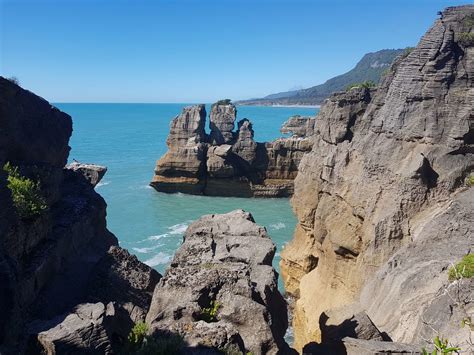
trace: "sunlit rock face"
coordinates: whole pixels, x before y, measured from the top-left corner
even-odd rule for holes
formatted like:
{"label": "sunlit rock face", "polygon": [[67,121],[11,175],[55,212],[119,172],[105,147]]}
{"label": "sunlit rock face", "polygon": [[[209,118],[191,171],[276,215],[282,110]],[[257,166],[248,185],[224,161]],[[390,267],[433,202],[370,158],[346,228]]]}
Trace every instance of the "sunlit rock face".
{"label": "sunlit rock face", "polygon": [[298,170],[299,163],[304,153],[311,151],[312,143],[310,137],[314,132],[314,118],[306,117],[292,117],[283,125],[282,133],[287,134],[292,133],[290,137],[276,139],[271,142],[259,143],[254,140],[254,133],[251,122],[247,119],[239,120],[235,129],[237,109],[231,102],[223,101],[212,105],[209,117],[210,135],[205,134],[206,112],[203,104],[184,108],[181,114],[172,120],[167,141],[168,151],[157,163],[154,176],[150,185],[160,192],[177,192],[215,196],[262,197],[287,197],[293,194],[293,182]]}
{"label": "sunlit rock face", "polygon": [[[465,33],[472,32],[473,6],[447,8],[413,50],[398,58],[377,90],[361,88],[333,95],[322,107],[315,125],[312,151],[304,155],[299,166],[292,202],[299,221],[293,239],[282,253],[281,269],[287,291],[297,297],[294,316],[296,347],[300,349],[309,343],[321,341],[321,316],[327,312],[360,300],[361,290],[367,285],[362,301],[362,306],[380,330],[385,331],[397,342],[422,342],[428,331],[420,325],[422,316],[434,311],[428,309],[447,283],[446,268],[467,253],[472,243],[472,220],[467,213],[472,206],[463,195],[466,188],[465,179],[474,170],[474,87],[474,48],[465,39]],[[397,285],[405,285],[413,276],[406,266],[419,272],[413,287],[419,291],[393,290],[382,279],[389,277]],[[431,242],[441,248],[439,258],[421,245]],[[449,223],[445,216],[453,202],[458,210]],[[432,262],[437,277],[426,276]],[[411,266],[406,259],[412,260],[416,249],[417,262]],[[443,238],[433,232],[443,226]],[[382,301],[395,296],[398,304]],[[427,297],[417,297],[417,293],[427,292]]]}

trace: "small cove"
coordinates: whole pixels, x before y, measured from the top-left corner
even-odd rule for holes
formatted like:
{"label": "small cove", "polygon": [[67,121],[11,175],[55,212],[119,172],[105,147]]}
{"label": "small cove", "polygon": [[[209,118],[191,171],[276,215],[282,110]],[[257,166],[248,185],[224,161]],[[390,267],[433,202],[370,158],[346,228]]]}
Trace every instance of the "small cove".
{"label": "small cove", "polygon": [[[127,248],[141,260],[163,273],[181,242],[182,235],[189,224],[204,214],[223,213],[240,208],[252,213],[257,223],[266,227],[269,234],[277,246],[277,251],[273,266],[278,270],[281,249],[292,237],[296,221],[288,199],[227,198],[158,193],[147,185],[152,177],[155,163],[166,151],[166,138],[168,134],[170,120],[177,115],[186,104],[85,104],[60,103],[58,107],[72,116],[74,132],[70,142],[71,150],[70,159],[108,166],[108,171],[104,178],[96,188],[108,203],[107,214],[108,228],[118,237],[121,246]],[[252,121],[257,141],[269,141],[281,136],[279,130],[283,122],[292,115],[315,115],[316,108],[239,106],[237,120],[248,118]]]}

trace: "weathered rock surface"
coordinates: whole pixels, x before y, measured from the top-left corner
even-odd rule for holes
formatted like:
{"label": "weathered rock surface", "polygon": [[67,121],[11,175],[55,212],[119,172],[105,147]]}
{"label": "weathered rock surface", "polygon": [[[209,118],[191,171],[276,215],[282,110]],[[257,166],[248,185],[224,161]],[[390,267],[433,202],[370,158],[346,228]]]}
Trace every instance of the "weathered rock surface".
{"label": "weathered rock surface", "polygon": [[100,182],[107,171],[107,167],[93,164],[89,164],[74,162],[66,166],[66,169],[68,169],[79,172],[91,183],[94,188],[99,182]]}
{"label": "weathered rock surface", "polygon": [[117,246],[117,238],[106,229],[106,203],[92,188],[104,172],[101,168],[86,166],[65,167],[69,150],[68,144],[72,126],[71,117],[53,107],[45,100],[0,77],[0,168],[7,162],[18,167],[19,173],[40,183],[40,190],[48,208],[40,215],[24,218],[16,211],[3,169],[0,169],[0,306],[0,350],[2,354],[44,351],[49,354],[62,353],[64,348],[74,352],[97,352],[101,353],[121,342],[127,335],[136,319],[144,318],[151,300],[153,289],[159,278],[157,273]]}
{"label": "weathered rock surface", "polygon": [[233,130],[234,130],[237,111],[235,106],[231,103],[219,103],[219,102],[212,105],[210,115],[210,142],[215,145],[226,144],[233,142],[234,138]]}
{"label": "weathered rock surface", "polygon": [[291,117],[283,124],[281,129],[281,133],[286,134],[290,134],[294,136],[302,138],[310,136],[314,134],[314,127],[316,120],[314,117],[301,116],[297,115]]}
{"label": "weathered rock surface", "polygon": [[322,337],[319,321],[322,313],[359,301],[362,288],[372,286],[363,297],[367,313],[377,327],[395,341],[417,343],[434,337],[422,323],[422,319],[432,318],[430,322],[440,325],[446,320],[451,330],[439,327],[463,344],[467,333],[458,332],[459,338],[453,334],[460,312],[438,315],[454,304],[437,301],[446,286],[448,264],[462,257],[472,246],[472,207],[463,195],[464,179],[474,171],[474,124],[473,107],[474,47],[462,40],[462,34],[471,31],[474,5],[446,9],[413,51],[398,59],[377,90],[356,89],[333,96],[321,109],[316,122],[312,151],[303,156],[295,182],[295,193],[292,199],[298,222],[293,241],[283,250],[281,268],[287,291],[298,297],[293,320],[297,349],[311,342],[321,343]]}
{"label": "weathered rock surface", "polygon": [[[151,306],[146,319],[153,333],[168,331],[182,335],[189,346],[198,352],[200,348],[209,347],[222,350],[229,349],[237,349],[242,352],[250,351],[254,354],[275,354],[279,352],[289,351],[283,339],[287,326],[287,312],[286,303],[277,288],[277,274],[271,264],[275,251],[275,247],[264,228],[256,225],[251,215],[241,210],[237,210],[223,215],[207,215],[190,225],[184,236],[184,242],[177,252],[168,270],[155,289]],[[210,314],[212,307],[217,313]]]}
{"label": "weathered rock surface", "polygon": [[344,354],[351,355],[382,355],[386,354],[397,355],[402,355],[406,354],[415,355],[421,355],[421,349],[417,346],[413,345],[394,342],[381,341],[373,340],[368,340],[356,339],[348,337],[344,339]]}
{"label": "weathered rock surface", "polygon": [[218,196],[263,197],[287,197],[293,193],[293,181],[296,175],[299,163],[304,153],[310,151],[312,146],[311,140],[305,136],[313,134],[314,118],[292,117],[284,131],[295,130],[295,135],[288,138],[281,138],[269,143],[257,143],[254,139],[254,133],[251,122],[247,119],[239,120],[236,133],[234,129],[237,110],[232,103],[217,103],[212,106],[210,117],[210,136],[205,135],[204,129],[206,117],[204,105],[185,108],[181,114],[172,121],[170,134],[167,141],[169,150],[157,163],[153,180],[150,185],[160,192],[178,192]]}
{"label": "weathered rock surface", "polygon": [[161,191],[166,192],[182,192],[198,194],[202,191],[204,184],[203,178],[206,172],[206,158],[207,146],[205,143],[208,139],[204,129],[205,125],[206,113],[204,105],[198,105],[184,108],[182,113],[173,119],[170,125],[170,133],[167,140],[167,144],[169,148],[167,152],[157,163],[153,180],[150,185]]}

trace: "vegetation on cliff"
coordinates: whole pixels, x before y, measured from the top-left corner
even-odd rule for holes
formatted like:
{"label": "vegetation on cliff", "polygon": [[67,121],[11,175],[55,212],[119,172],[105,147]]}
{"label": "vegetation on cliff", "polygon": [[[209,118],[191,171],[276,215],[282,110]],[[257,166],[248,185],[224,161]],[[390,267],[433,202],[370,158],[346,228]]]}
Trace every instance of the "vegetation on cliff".
{"label": "vegetation on cliff", "polygon": [[15,208],[21,219],[30,219],[38,216],[48,209],[47,203],[41,194],[41,190],[40,183],[23,176],[19,173],[18,168],[13,166],[9,163],[6,163],[2,169],[8,174],[7,182],[8,181],[7,187],[10,189]]}
{"label": "vegetation on cliff", "polygon": [[474,254],[471,253],[464,256],[457,264],[452,266],[449,270],[448,274],[449,276],[449,280],[452,281],[464,278],[469,278],[474,277]]}

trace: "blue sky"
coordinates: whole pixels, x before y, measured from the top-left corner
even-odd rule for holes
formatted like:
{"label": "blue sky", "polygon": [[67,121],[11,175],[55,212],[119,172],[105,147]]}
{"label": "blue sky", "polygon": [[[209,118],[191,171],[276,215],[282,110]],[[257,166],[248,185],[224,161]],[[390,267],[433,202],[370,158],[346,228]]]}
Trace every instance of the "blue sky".
{"label": "blue sky", "polygon": [[344,0],[311,1],[307,0],[170,0],[166,1],[154,0],[0,0],[0,75],[18,77],[23,86],[54,102],[210,102],[220,98],[242,99],[261,96],[298,87],[313,86],[352,68],[365,53],[385,48],[401,48],[415,45],[437,16],[437,11],[445,7],[469,2],[433,0],[360,0],[356,1]]}

